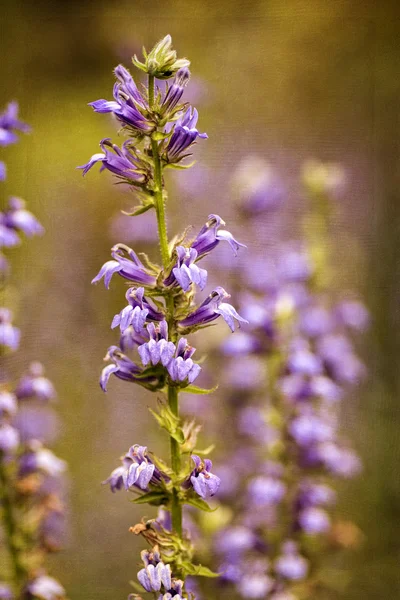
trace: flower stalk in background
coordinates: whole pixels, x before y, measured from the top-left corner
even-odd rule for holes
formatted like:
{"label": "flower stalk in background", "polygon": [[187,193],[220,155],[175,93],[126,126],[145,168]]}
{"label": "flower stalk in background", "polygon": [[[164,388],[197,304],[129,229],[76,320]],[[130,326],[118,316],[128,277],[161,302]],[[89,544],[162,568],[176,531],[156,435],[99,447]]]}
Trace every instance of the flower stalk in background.
{"label": "flower stalk in background", "polygon": [[[226,300],[230,296],[221,288],[217,288],[199,305],[196,300],[197,288],[203,291],[207,282],[207,271],[197,264],[222,241],[227,241],[235,253],[241,245],[229,232],[221,228],[224,224],[219,215],[210,215],[206,223],[192,240],[186,233],[172,239],[168,237],[166,215],[167,194],[164,179],[164,171],[169,168],[185,169],[192,166],[185,161],[190,156],[195,142],[208,136],[197,129],[198,112],[181,100],[190,76],[188,59],[178,59],[171,45],[171,36],[167,36],[147,54],[144,50],[144,63],[133,58],[133,64],[148,75],[147,87],[140,92],[128,71],[121,65],[115,69],[114,101],[100,100],[90,103],[96,112],[113,114],[127,137],[121,149],[106,139],[101,142],[103,153],[95,155],[81,168],[85,174],[96,162],[130,186],[141,202],[131,214],[136,216],[148,210],[154,210],[157,222],[161,265],[154,264],[145,256],[140,260],[133,249],[118,243],[112,250],[112,259],[104,264],[93,282],[103,279],[107,288],[116,273],[131,285],[126,295],[128,305],[115,316],[111,326],[121,328],[120,344],[109,348],[105,359],[110,362],[103,370],[100,383],[104,391],[112,375],[164,395],[157,408],[150,411],[159,425],[168,433],[170,441],[170,458],[169,463],[157,456],[145,446],[133,445],[106,481],[113,492],[124,489],[136,495],[135,503],[147,503],[160,507],[160,518],[145,521],[132,528],[133,532],[142,535],[150,546],[142,552],[143,567],[138,574],[137,591],[153,593],[166,600],[173,597],[177,600],[189,597],[185,582],[187,575],[216,576],[211,570],[193,562],[193,548],[187,531],[182,523],[182,506],[191,505],[206,512],[211,510],[207,502],[219,489],[220,479],[212,470],[212,462],[197,449],[195,454],[197,428],[182,421],[179,412],[179,394],[182,390],[196,394],[204,394],[210,392],[194,385],[203,368],[194,360],[195,349],[186,337],[222,316],[233,332],[236,323],[245,321]],[[172,79],[172,84],[167,83],[163,92],[157,85],[157,79]]]}
{"label": "flower stalk in background", "polygon": [[[42,365],[34,363],[18,383],[13,382],[2,361],[0,373],[0,509],[2,534],[1,538],[7,558],[0,566],[0,597],[9,600],[17,599],[30,600],[62,600],[66,597],[64,588],[46,573],[45,560],[47,555],[61,548],[64,517],[62,478],[67,465],[57,457],[44,445],[47,436],[43,426],[44,411],[48,411],[47,404],[55,398],[55,391],[50,381],[45,377]],[[19,198],[11,197],[0,213],[0,248],[6,250],[20,243],[22,233],[27,236],[40,235],[44,230],[33,214],[26,209],[24,201]],[[31,128],[17,119],[18,105],[13,101],[0,116],[0,145],[4,146],[18,141],[15,131],[28,132]],[[13,325],[11,309],[0,306],[0,355],[16,352],[20,343],[20,331]],[[6,258],[0,254],[1,284],[5,288],[10,271]],[[6,177],[4,163],[0,163],[0,172]]]}

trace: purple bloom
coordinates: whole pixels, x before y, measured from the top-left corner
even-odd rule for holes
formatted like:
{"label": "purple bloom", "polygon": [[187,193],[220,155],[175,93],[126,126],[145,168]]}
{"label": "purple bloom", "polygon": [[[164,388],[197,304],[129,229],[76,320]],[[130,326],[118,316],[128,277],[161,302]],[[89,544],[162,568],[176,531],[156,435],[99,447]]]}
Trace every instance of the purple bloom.
{"label": "purple bloom", "polygon": [[1,217],[3,216],[0,212],[0,247],[4,247],[8,248],[10,247],[14,247],[20,243],[20,239],[17,233],[6,225],[1,222]]}
{"label": "purple bloom", "polygon": [[193,248],[186,248],[182,246],[176,246],[177,262],[173,268],[169,276],[165,279],[164,284],[167,286],[177,282],[184,291],[188,291],[192,283],[197,284],[202,291],[207,283],[207,271],[198,267],[195,262],[198,257],[197,251]]}
{"label": "purple bloom", "polygon": [[175,163],[179,162],[191,154],[189,153],[184,154],[185,151],[196,141],[197,137],[204,139],[208,137],[206,133],[200,133],[196,128],[198,117],[198,111],[190,106],[177,120],[173,128],[172,133],[165,150],[164,159],[169,163]]}
{"label": "purple bloom", "polygon": [[308,410],[291,420],[289,427],[289,431],[291,435],[295,440],[298,445],[303,446],[311,445],[317,443],[326,442],[334,438],[335,430],[334,423],[330,422],[325,418],[322,418]]}
{"label": "purple bloom", "polygon": [[306,281],[311,275],[313,271],[313,266],[309,256],[307,254],[304,249],[293,246],[289,247],[283,248],[279,258],[278,271],[281,278],[287,282],[299,282]]}
{"label": "purple bloom", "polygon": [[[111,279],[114,273],[118,273],[123,278],[143,285],[152,286],[156,283],[156,278],[148,272],[134,251],[124,244],[116,244],[111,250],[111,254],[114,260],[109,261],[104,264],[98,274],[91,282],[96,283],[104,277],[105,288],[109,288]],[[125,258],[126,254],[129,258]]]}
{"label": "purple bloom", "polygon": [[117,346],[111,346],[108,350],[105,360],[110,360],[113,364],[107,365],[102,371],[100,379],[100,387],[106,392],[107,384],[111,375],[113,374],[123,380],[137,383],[151,389],[157,389],[158,385],[158,378],[154,375],[150,374],[146,377],[143,373],[143,369],[138,366],[125,355],[121,351]]}
{"label": "purple bloom", "polygon": [[17,448],[19,444],[19,434],[17,430],[13,427],[6,423],[2,423],[4,424],[0,424],[0,453],[9,454],[14,452]]}
{"label": "purple bloom", "polygon": [[14,417],[16,415],[18,408],[16,397],[15,395],[5,390],[0,391],[0,418],[6,415],[10,417]]}
{"label": "purple bloom", "polygon": [[157,322],[163,320],[164,315],[157,310],[144,296],[144,287],[134,288],[133,287],[128,289],[125,296],[129,304],[118,314],[114,316],[111,327],[115,329],[119,324],[122,334],[128,327],[132,326],[134,331],[139,334],[143,334],[144,327],[146,320]]}
{"label": "purple bloom", "polygon": [[327,334],[333,329],[335,323],[333,318],[328,310],[320,306],[313,306],[304,311],[301,317],[301,321],[300,325],[302,333],[310,337],[315,337]]}
{"label": "purple bloom", "polygon": [[353,385],[359,382],[365,374],[365,367],[354,353],[350,340],[343,335],[339,334],[332,334],[321,337],[318,341],[317,346],[318,354],[324,362],[329,373],[336,382]]}
{"label": "purple bloom", "polygon": [[155,125],[148,117],[149,107],[137,87],[131,75],[124,66],[118,65],[114,71],[119,83],[115,83],[113,91],[114,101],[109,101],[102,99],[89,103],[93,108],[95,112],[102,113],[113,113],[120,122],[129,130],[135,134],[146,134],[150,132],[154,129]]}
{"label": "purple bloom", "polygon": [[67,597],[64,589],[58,581],[53,578],[46,575],[41,575],[29,583],[26,588],[24,599],[35,600],[61,600]]}
{"label": "purple bloom", "polygon": [[[0,181],[5,181],[6,179],[7,170],[6,165],[3,161],[0,161]],[[1,599],[1,595],[0,597]]]}
{"label": "purple bloom", "polygon": [[167,323],[164,319],[160,324],[156,326],[152,323],[148,324],[147,329],[150,340],[137,348],[143,365],[146,366],[151,363],[154,366],[160,363],[165,367],[170,363],[174,354],[176,349],[174,343],[168,341],[168,327]]}
{"label": "purple bloom", "polygon": [[171,570],[170,565],[165,565],[161,560],[156,566],[149,564],[138,572],[138,580],[147,592],[160,591],[162,584],[166,590],[171,590]]}
{"label": "purple bloom", "polygon": [[117,176],[133,186],[144,182],[146,178],[146,167],[132,146],[130,141],[128,140],[123,143],[121,149],[108,138],[104,138],[100,143],[103,152],[94,154],[86,164],[76,168],[83,170],[83,176],[99,161],[101,164],[100,172],[107,169]]}
{"label": "purple bloom", "polygon": [[351,329],[358,331],[362,331],[366,329],[369,323],[369,315],[368,311],[362,303],[357,301],[343,301],[336,307],[336,313],[338,318],[342,324]]}
{"label": "purple bloom", "polygon": [[66,461],[60,459],[52,452],[48,448],[43,448],[40,443],[36,443],[32,449],[21,456],[19,460],[19,474],[22,475],[39,471],[51,477],[57,477],[64,473],[67,467]]}
{"label": "purple bloom", "polygon": [[6,584],[2,582],[0,582],[0,600],[14,600],[14,595],[10,587]]}
{"label": "purple bloom", "polygon": [[257,541],[255,534],[247,527],[240,525],[236,525],[223,530],[219,533],[216,542],[216,547],[219,553],[232,557],[243,554],[245,552],[254,548]]}
{"label": "purple bloom", "polygon": [[29,398],[35,398],[46,402],[52,400],[56,397],[56,392],[53,385],[49,379],[44,376],[44,369],[40,362],[35,362],[30,365],[28,374],[23,376],[17,386],[15,393],[18,399],[21,400]]}
{"label": "purple bloom", "polygon": [[300,487],[299,494],[297,499],[297,503],[300,507],[319,506],[331,505],[336,501],[336,494],[334,490],[327,485],[315,483],[311,481],[303,481]]}
{"label": "purple bloom", "polygon": [[332,473],[341,477],[348,478],[352,478],[360,472],[362,468],[362,464],[358,456],[351,450],[346,448],[342,448],[332,442],[319,445],[317,452],[318,458],[326,467]]}
{"label": "purple bloom", "polygon": [[308,571],[308,561],[298,553],[297,546],[294,542],[288,541],[283,546],[283,553],[276,559],[274,566],[276,573],[289,580],[296,581],[304,579],[307,575]]}
{"label": "purple bloom", "polygon": [[303,344],[303,340],[296,340],[295,346],[289,356],[287,365],[290,372],[302,374],[310,376],[322,374],[323,366],[320,358],[314,354],[308,349],[306,344]]}
{"label": "purple bloom", "polygon": [[147,490],[150,483],[157,484],[160,482],[161,476],[159,471],[151,461],[147,454],[147,447],[137,445],[133,445],[122,459],[122,465],[113,470],[108,479],[103,482],[103,484],[109,484],[112,492],[122,489],[123,487],[127,490],[134,486],[142,490]]}
{"label": "purple bloom", "polygon": [[26,124],[17,119],[19,106],[17,102],[10,102],[7,106],[3,113],[0,114],[0,146],[5,146],[14,143],[18,140],[18,137],[13,130],[17,130],[27,134],[32,129]]}
{"label": "purple bloom", "polygon": [[180,100],[188,83],[190,76],[190,72],[187,67],[183,67],[177,71],[172,85],[168,87],[161,106],[163,113],[170,112],[176,107]]}
{"label": "purple bloom", "polygon": [[260,476],[251,480],[248,486],[248,491],[252,505],[260,507],[278,504],[282,499],[286,491],[286,485],[278,479],[272,477]]}
{"label": "purple bloom", "polygon": [[191,384],[197,378],[201,371],[201,367],[196,363],[191,358],[195,351],[193,347],[188,344],[186,338],[180,338],[176,347],[175,357],[173,357],[167,365],[167,369],[170,377],[174,382],[183,382],[187,380]]}
{"label": "purple bloom", "polygon": [[6,227],[21,231],[28,236],[39,235],[43,234],[44,230],[42,226],[33,214],[25,209],[25,203],[22,199],[15,197],[9,198],[8,209],[4,213],[0,213],[0,223]]}
{"label": "purple bloom", "polygon": [[220,230],[221,225],[225,225],[225,223],[219,215],[212,214],[208,216],[208,220],[202,228],[191,245],[191,248],[196,250],[199,258],[203,257],[219,244],[220,241],[226,241],[231,247],[236,257],[239,247],[246,247],[244,244],[240,243],[233,237],[231,233],[225,230]]}
{"label": "purple bloom", "polygon": [[12,312],[8,309],[4,308],[0,308],[0,347],[3,346],[9,348],[12,352],[18,349],[20,338],[20,330],[12,325]]}
{"label": "purple bloom", "polygon": [[298,518],[298,522],[302,530],[306,533],[311,535],[316,534],[325,533],[329,530],[331,525],[329,517],[327,513],[322,509],[314,507],[306,508],[300,512]]}
{"label": "purple bloom", "polygon": [[179,325],[184,328],[199,325],[204,325],[222,316],[225,321],[233,332],[235,328],[234,319],[235,319],[239,322],[249,323],[239,315],[232,305],[224,302],[225,299],[231,296],[221,287],[216,287],[213,291],[199,307],[186,318],[179,322]]}
{"label": "purple bloom", "polygon": [[199,456],[192,454],[192,459],[195,464],[195,468],[190,476],[190,480],[195,491],[201,498],[205,499],[215,495],[220,485],[220,478],[210,472],[212,467],[212,463],[210,459],[201,460]]}
{"label": "purple bloom", "polygon": [[267,575],[262,573],[252,573],[251,571],[245,573],[237,585],[241,596],[246,599],[263,599],[273,587],[274,583],[273,579]]}

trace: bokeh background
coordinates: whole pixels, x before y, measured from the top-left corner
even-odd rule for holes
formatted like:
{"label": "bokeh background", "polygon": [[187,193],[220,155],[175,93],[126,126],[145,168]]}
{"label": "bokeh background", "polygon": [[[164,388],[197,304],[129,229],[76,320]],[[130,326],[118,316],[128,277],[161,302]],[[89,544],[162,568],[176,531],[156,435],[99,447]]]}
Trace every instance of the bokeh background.
{"label": "bokeh background", "polygon": [[[335,260],[344,284],[359,291],[372,311],[372,327],[360,351],[369,368],[369,380],[352,404],[346,428],[365,461],[364,475],[344,487],[342,511],[357,522],[366,535],[363,546],[351,559],[349,584],[343,597],[349,600],[400,598],[400,513],[399,290],[400,260],[399,163],[400,121],[399,117],[400,9],[398,2],[339,0],[271,0],[55,1],[2,0],[0,41],[1,73],[0,105],[18,98],[23,119],[32,125],[34,132],[4,154],[8,167],[7,192],[23,197],[46,228],[46,235],[13,251],[16,319],[23,332],[23,346],[14,360],[16,373],[31,360],[42,360],[59,392],[60,436],[56,451],[70,464],[69,527],[66,551],[53,560],[54,570],[74,600],[124,598],[130,590],[127,582],[135,576],[140,546],[127,529],[141,518],[142,510],[129,504],[124,494],[113,495],[99,484],[117,464],[117,458],[134,442],[160,447],[159,435],[146,410],[153,399],[115,380],[105,396],[97,384],[105,349],[116,340],[108,324],[122,304],[123,286],[116,282],[111,293],[89,284],[115,242],[124,241],[140,250],[150,247],[151,231],[141,224],[115,220],[119,210],[130,205],[130,198],[111,182],[111,177],[92,172],[84,179],[76,168],[96,152],[100,138],[116,135],[114,123],[87,108],[88,101],[111,97],[113,67],[123,61],[128,67],[130,57],[170,32],[178,53],[191,59],[193,78],[190,92],[200,111],[200,128],[210,136],[197,153],[198,163],[191,175],[183,174],[179,184],[171,180],[170,231],[190,224],[201,225],[210,211],[221,212],[236,233],[240,224],[231,205],[231,175],[245,155],[257,155],[269,161],[287,188],[284,206],[286,233],[294,236],[302,199],[297,180],[302,163],[310,158],[342,163],[347,175],[347,188],[341,200],[337,230],[338,250]],[[248,258],[268,246],[268,228],[247,232]]]}

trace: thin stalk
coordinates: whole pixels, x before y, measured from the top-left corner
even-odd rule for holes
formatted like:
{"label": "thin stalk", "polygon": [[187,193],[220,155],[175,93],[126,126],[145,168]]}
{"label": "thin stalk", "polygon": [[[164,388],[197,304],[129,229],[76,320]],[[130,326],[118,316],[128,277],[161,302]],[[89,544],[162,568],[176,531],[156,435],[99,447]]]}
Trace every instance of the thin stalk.
{"label": "thin stalk", "polygon": [[[151,145],[154,164],[154,181],[155,185],[154,194],[160,248],[162,261],[164,269],[169,266],[170,258],[167,231],[163,189],[162,170],[158,144],[157,140],[151,139]],[[173,492],[171,511],[172,523],[173,528],[180,536],[182,533],[182,508],[179,497],[179,489],[174,487]],[[170,443],[171,465],[173,470],[176,475],[180,473],[181,465],[181,453],[179,443],[170,436]],[[168,403],[171,410],[176,416],[179,416],[178,391],[176,387],[168,386]],[[175,332],[173,331],[174,317],[174,299],[170,295],[167,299],[167,321],[172,335],[171,339],[175,342]],[[154,104],[154,77],[149,75],[148,85],[149,103],[149,107],[152,108]]]}
{"label": "thin stalk", "polygon": [[1,501],[5,535],[5,541],[11,560],[14,573],[14,580],[17,585],[24,577],[25,571],[21,563],[19,549],[15,542],[15,540],[17,529],[16,521],[14,517],[12,503],[9,492],[9,482],[5,466],[0,457],[0,482],[1,488],[0,497]]}

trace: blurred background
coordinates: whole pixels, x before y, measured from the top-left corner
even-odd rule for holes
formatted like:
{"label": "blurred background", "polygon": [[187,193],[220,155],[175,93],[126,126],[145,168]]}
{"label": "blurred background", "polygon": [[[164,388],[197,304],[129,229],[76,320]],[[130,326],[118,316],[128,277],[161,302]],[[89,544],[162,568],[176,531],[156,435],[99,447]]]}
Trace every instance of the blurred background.
{"label": "blurred background", "polygon": [[[73,600],[124,598],[129,591],[128,581],[135,577],[140,544],[127,529],[142,518],[143,508],[130,505],[125,494],[113,495],[101,484],[129,446],[137,442],[159,449],[163,442],[146,409],[154,399],[133,387],[112,379],[106,396],[99,390],[98,377],[107,347],[116,341],[109,322],[123,304],[123,281],[115,281],[110,292],[90,284],[115,242],[124,241],[137,250],[151,250],[153,231],[147,214],[139,221],[119,217],[119,210],[133,206],[132,198],[112,183],[111,175],[92,172],[84,179],[76,168],[97,151],[99,139],[110,136],[117,142],[116,127],[107,116],[96,115],[86,103],[101,98],[112,98],[113,68],[121,61],[129,68],[130,56],[170,33],[179,55],[190,58],[193,77],[187,94],[200,111],[199,130],[208,132],[209,140],[194,150],[199,163],[188,173],[171,177],[170,232],[176,232],[190,223],[201,227],[209,212],[219,212],[229,223],[229,229],[237,233],[241,223],[232,203],[232,175],[245,156],[256,155],[269,162],[286,189],[282,212],[286,237],[295,237],[303,200],[298,183],[301,166],[309,158],[340,163],[346,172],[346,186],[338,207],[336,264],[342,284],[359,292],[372,312],[372,326],[360,351],[370,371],[367,383],[353,400],[346,430],[363,457],[365,468],[361,478],[344,486],[342,511],[359,525],[367,537],[349,566],[351,578],[344,596],[348,600],[400,598],[400,415],[398,366],[400,358],[399,307],[400,256],[399,167],[400,121],[399,109],[400,9],[398,2],[359,2],[351,0],[241,0],[86,1],[2,0],[0,45],[2,80],[0,106],[15,98],[20,102],[21,117],[33,127],[32,134],[2,154],[8,165],[7,193],[22,196],[47,230],[45,236],[28,242],[12,252],[13,284],[19,291],[15,321],[23,332],[22,348],[13,359],[17,374],[32,360],[42,360],[59,393],[60,434],[56,450],[70,465],[68,540],[66,549],[53,560],[55,572]],[[248,245],[247,258],[268,248],[269,224],[237,237]]]}

